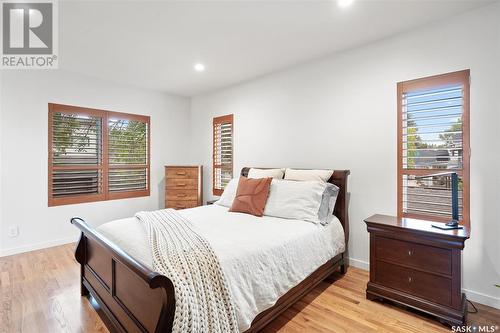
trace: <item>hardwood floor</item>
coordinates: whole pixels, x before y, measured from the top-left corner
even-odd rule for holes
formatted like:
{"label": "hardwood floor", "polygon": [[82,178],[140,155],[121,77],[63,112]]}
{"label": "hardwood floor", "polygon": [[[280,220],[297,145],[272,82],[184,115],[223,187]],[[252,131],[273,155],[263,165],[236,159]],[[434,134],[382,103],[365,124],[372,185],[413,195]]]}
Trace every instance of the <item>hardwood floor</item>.
{"label": "hardwood floor", "polygon": [[[66,245],[48,249],[0,258],[0,332],[109,332],[87,300],[79,296],[79,267],[73,257],[73,245]],[[289,309],[266,328],[264,332],[376,332],[451,332],[449,328],[422,314],[408,311],[386,303],[374,302],[365,299],[365,287],[368,280],[368,272],[351,267],[345,276],[335,275],[320,284],[315,290]],[[476,304],[480,313],[469,315],[469,325],[497,325],[500,333],[500,310]]]}

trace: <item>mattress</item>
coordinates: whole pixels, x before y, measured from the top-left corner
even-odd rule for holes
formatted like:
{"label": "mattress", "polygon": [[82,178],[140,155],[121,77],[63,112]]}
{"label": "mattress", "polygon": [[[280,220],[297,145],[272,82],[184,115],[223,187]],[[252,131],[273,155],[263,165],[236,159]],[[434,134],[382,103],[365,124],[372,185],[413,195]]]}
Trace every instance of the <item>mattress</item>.
{"label": "mattress", "polygon": [[[191,221],[199,233],[207,239],[218,257],[227,280],[235,307],[239,328],[242,332],[248,329],[256,315],[273,306],[280,297],[307,277],[319,267],[338,254],[343,252],[345,247],[344,232],[339,220],[335,217],[329,225],[325,226],[304,221],[285,219],[267,216],[257,217],[247,214],[228,212],[228,208],[216,204],[177,211]],[[137,219],[133,217],[113,221],[99,226],[97,230],[134,258],[152,268],[152,257],[145,226]]]}

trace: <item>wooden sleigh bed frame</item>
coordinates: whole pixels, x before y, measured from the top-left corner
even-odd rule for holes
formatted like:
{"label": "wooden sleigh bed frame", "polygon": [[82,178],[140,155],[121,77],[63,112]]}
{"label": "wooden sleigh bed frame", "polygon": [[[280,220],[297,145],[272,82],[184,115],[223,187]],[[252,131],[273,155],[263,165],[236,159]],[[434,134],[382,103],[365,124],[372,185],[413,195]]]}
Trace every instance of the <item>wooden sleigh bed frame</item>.
{"label": "wooden sleigh bed frame", "polygon": [[[74,218],[70,221],[81,230],[81,236],[75,252],[76,259],[81,266],[81,295],[92,298],[96,301],[91,303],[111,332],[147,332],[166,333],[172,331],[175,308],[175,296],[174,287],[169,278],[150,269],[130,256],[112,242],[106,238],[80,218]],[[251,326],[245,333],[251,333],[258,332],[284,311],[309,292],[318,284],[338,269],[343,275],[348,268],[347,247],[349,235],[348,201],[347,182],[349,170],[336,170],[329,181],[340,188],[334,212],[344,228],[345,236],[346,251],[336,256],[320,267],[304,280],[281,297],[274,306],[257,315]],[[242,168],[241,176],[247,176],[250,168]]]}

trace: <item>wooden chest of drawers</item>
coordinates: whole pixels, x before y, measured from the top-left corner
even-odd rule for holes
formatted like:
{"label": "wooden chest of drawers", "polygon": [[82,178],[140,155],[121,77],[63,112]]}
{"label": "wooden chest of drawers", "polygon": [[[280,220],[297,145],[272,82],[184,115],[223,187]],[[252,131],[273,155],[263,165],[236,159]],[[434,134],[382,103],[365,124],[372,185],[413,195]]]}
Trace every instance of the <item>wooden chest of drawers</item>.
{"label": "wooden chest of drawers", "polygon": [[190,208],[202,205],[202,166],[165,166],[165,207],[170,208],[179,209]]}
{"label": "wooden chest of drawers", "polygon": [[465,325],[467,309],[465,295],[461,291],[461,252],[464,247],[465,240],[469,238],[468,230],[440,230],[431,226],[433,222],[421,220],[400,218],[382,215],[375,215],[365,219],[370,236],[370,280],[367,286],[366,295],[368,299],[385,299],[414,308],[438,317],[440,321],[453,325]]}

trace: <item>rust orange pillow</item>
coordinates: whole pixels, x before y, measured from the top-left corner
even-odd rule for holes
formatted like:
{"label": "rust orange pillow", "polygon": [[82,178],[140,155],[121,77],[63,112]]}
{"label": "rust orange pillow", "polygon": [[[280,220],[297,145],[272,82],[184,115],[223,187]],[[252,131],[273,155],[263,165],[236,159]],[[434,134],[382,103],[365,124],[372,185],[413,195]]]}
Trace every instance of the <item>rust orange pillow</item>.
{"label": "rust orange pillow", "polygon": [[240,177],[237,190],[236,196],[230,209],[231,212],[238,212],[251,214],[257,216],[263,216],[264,209],[268,198],[272,178],[249,179],[245,177]]}

